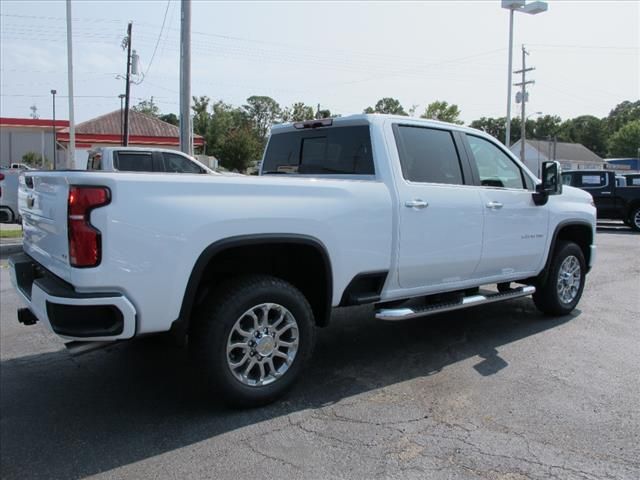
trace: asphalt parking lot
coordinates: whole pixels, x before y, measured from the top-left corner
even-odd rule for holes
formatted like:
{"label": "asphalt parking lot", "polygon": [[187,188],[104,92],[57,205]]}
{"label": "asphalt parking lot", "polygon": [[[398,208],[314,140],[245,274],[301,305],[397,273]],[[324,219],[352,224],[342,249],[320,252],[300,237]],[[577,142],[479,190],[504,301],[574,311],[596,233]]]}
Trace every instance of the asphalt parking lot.
{"label": "asphalt parking lot", "polygon": [[304,378],[285,400],[263,409],[234,411],[207,400],[189,372],[186,352],[160,338],[143,339],[73,358],[44,326],[23,327],[15,320],[18,299],[11,286],[5,260],[0,273],[0,468],[2,478],[96,478],[335,479],[341,478],[420,479],[640,479],[640,236],[612,223],[598,231],[598,263],[588,278],[582,302],[572,316],[545,320],[528,298],[400,323],[385,323],[374,320],[368,307],[337,311],[330,327],[320,331],[316,353]]}

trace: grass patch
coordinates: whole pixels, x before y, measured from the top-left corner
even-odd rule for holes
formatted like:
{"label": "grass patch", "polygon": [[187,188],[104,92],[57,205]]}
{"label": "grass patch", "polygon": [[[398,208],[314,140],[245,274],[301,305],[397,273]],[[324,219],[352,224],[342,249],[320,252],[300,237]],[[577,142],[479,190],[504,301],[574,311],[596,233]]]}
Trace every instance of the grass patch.
{"label": "grass patch", "polygon": [[21,238],[22,236],[22,229],[13,229],[9,230],[0,230],[0,238]]}

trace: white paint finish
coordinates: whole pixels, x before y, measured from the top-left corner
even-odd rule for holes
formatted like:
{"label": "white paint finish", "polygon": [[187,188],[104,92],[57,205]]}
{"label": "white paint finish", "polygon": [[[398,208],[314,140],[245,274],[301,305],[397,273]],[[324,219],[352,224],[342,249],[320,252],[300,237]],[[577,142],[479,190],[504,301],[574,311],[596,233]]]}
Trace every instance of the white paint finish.
{"label": "white paint finish", "polygon": [[[451,185],[424,184],[403,182],[399,187],[401,201],[399,241],[399,282],[402,288],[425,287],[457,282],[472,277],[478,264],[482,246],[483,213],[480,196],[474,188]],[[428,207],[420,209],[406,207],[405,203],[419,198],[428,203]]]}
{"label": "white paint finish", "polygon": [[[545,207],[534,206],[530,192],[513,192],[498,189],[489,200],[489,190],[481,187],[409,184],[402,179],[391,125],[396,122],[436,125],[463,131],[472,130],[430,121],[374,115],[340,119],[335,122],[369,121],[376,174],[374,179],[316,178],[304,176],[241,176],[108,172],[37,172],[42,213],[33,212],[27,226],[33,231],[25,236],[25,250],[43,265],[84,293],[117,291],[126,297],[136,312],[137,333],[166,331],[178,316],[190,274],[198,257],[209,245],[231,237],[268,234],[301,235],[316,239],[326,247],[331,263],[333,279],[332,304],[338,305],[345,288],[357,273],[386,270],[390,272],[380,297],[387,300],[472,287],[481,284],[522,279],[518,272],[538,273],[543,267],[554,229],[562,222],[581,220],[595,227],[595,210],[587,193],[567,186],[562,196],[552,196]],[[103,233],[102,265],[88,269],[71,268],[61,260],[67,252],[66,223],[67,184],[105,185],[112,190],[112,204],[92,211],[91,222]],[[403,202],[422,197],[430,206],[421,210],[406,208]],[[483,204],[488,200],[499,201],[505,206],[499,211],[487,211]],[[521,239],[522,232],[531,233],[542,232],[543,240],[530,242]],[[534,177],[520,162],[527,176]],[[475,135],[489,137],[473,130]]]}
{"label": "white paint finish", "polygon": [[[476,274],[477,278],[529,274],[533,273],[539,268],[547,239],[550,233],[548,226],[549,211],[547,206],[536,206],[532,200],[532,191],[485,187],[477,187],[483,201],[484,225],[482,256]],[[492,203],[502,205],[500,208],[488,208]]]}

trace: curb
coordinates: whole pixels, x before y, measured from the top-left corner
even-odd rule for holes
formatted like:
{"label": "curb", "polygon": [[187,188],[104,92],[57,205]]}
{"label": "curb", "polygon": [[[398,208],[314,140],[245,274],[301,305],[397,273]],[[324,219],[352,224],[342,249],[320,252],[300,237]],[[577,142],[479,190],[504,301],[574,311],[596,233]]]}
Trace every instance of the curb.
{"label": "curb", "polygon": [[11,255],[17,253],[19,253],[23,251],[23,247],[22,243],[11,243],[9,244],[0,244],[0,256]]}

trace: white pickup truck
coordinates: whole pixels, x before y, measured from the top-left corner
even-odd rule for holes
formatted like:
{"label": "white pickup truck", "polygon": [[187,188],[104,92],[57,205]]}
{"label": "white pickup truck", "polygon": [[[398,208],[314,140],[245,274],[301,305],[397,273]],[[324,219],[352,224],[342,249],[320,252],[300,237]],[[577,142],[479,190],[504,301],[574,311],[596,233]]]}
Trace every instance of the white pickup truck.
{"label": "white pickup truck", "polygon": [[558,163],[545,163],[542,183],[496,139],[476,130],[438,122],[382,115],[358,115],[274,127],[264,155],[260,176],[169,175],[160,173],[25,172],[18,195],[24,224],[24,253],[11,259],[13,281],[28,307],[19,310],[19,320],[28,325],[40,321],[66,340],[89,342],[124,340],[137,336],[170,331],[187,342],[212,392],[235,405],[258,405],[274,400],[291,386],[312,354],[315,327],[328,325],[333,307],[373,303],[377,319],[394,321],[531,295],[538,308],[551,316],[571,313],[582,295],[586,274],[595,260],[595,209],[590,194],[561,184]]}

